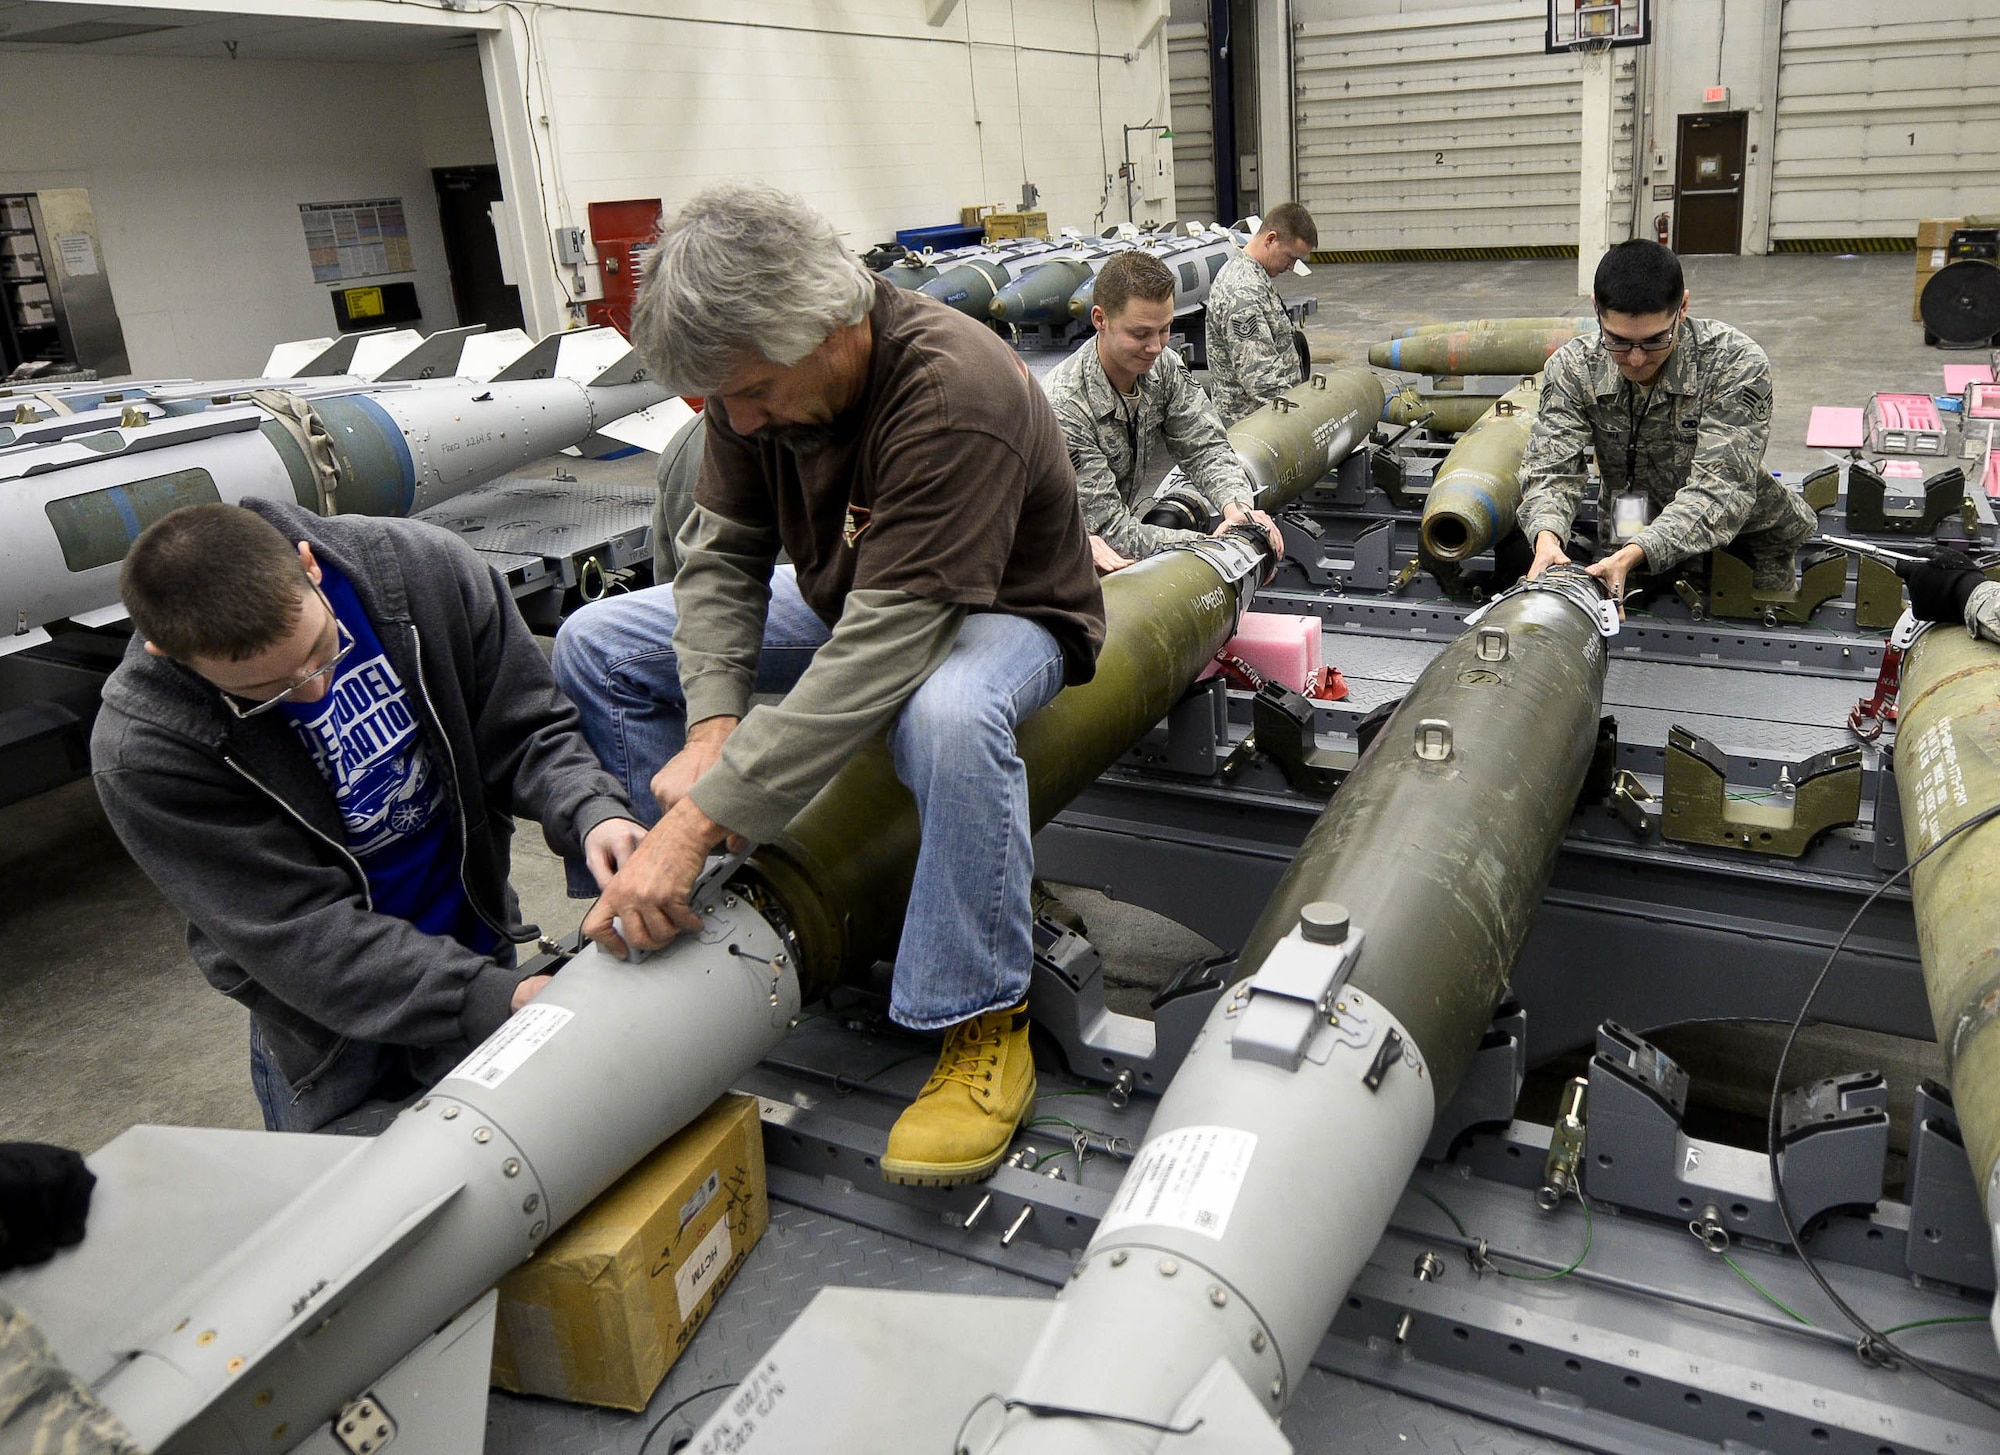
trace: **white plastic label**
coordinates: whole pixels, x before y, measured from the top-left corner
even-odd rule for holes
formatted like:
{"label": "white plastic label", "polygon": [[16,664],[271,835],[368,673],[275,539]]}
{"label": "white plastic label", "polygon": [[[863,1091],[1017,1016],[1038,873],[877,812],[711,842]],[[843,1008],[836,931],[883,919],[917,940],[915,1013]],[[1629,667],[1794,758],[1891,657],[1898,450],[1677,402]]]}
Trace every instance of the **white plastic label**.
{"label": "white plastic label", "polygon": [[732,1245],[726,1216],[702,1239],[675,1273],[675,1282],[680,1316],[683,1323],[691,1317],[701,1299],[708,1293],[731,1260]]}
{"label": "white plastic label", "polygon": [[1132,1226],[1165,1226],[1222,1239],[1254,1154],[1257,1135],[1235,1128],[1191,1125],[1164,1133],[1143,1146],[1098,1229],[1098,1236]]}
{"label": "white plastic label", "polygon": [[466,1079],[489,1089],[498,1087],[573,1018],[573,1012],[564,1008],[532,1002],[513,1015],[450,1073],[446,1079]]}

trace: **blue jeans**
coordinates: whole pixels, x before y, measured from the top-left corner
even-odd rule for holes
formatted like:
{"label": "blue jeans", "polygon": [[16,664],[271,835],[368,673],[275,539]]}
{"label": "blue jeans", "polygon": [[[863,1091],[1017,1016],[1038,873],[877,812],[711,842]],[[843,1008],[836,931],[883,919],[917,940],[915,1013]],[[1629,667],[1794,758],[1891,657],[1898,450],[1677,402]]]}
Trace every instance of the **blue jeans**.
{"label": "blue jeans", "polygon": [[253,1087],[269,1131],[376,1135],[407,1105],[435,1083],[466,1051],[463,1046],[446,1053],[350,1040],[304,1083],[295,1087],[288,1082],[253,1019],[251,1029],[251,1068]]}
{"label": "blue jeans", "polygon": [[[1032,866],[1026,774],[1013,737],[1019,722],[1054,697],[1062,685],[1062,654],[1047,629],[1021,616],[969,613],[948,657],[908,700],[891,725],[888,739],[897,773],[916,799],[923,834],[893,979],[891,1015],[917,1030],[942,1028],[1025,999],[1032,963],[1029,899]],[[579,707],[585,734],[610,772],[622,779],[642,820],[650,824],[660,815],[649,781],[685,742],[685,710],[671,638],[677,619],[671,585],[595,602],[572,615],[558,634],[553,662],[557,682]],[[830,632],[799,596],[792,567],[776,569],[755,690],[781,693],[794,685]]]}

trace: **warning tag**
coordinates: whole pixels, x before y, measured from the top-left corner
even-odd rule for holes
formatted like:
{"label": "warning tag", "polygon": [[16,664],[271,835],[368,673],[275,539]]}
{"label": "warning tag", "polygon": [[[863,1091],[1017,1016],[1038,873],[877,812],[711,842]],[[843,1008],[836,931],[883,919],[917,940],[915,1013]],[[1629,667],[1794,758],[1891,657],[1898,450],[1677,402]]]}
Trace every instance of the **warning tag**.
{"label": "warning tag", "polygon": [[1253,1133],[1234,1128],[1191,1125],[1161,1134],[1143,1146],[1098,1229],[1098,1235],[1136,1225],[1168,1226],[1220,1239],[1224,1233],[1253,1157],[1257,1139]]}
{"label": "warning tag", "polygon": [[573,1012],[561,1007],[531,1002],[513,1015],[449,1073],[447,1079],[465,1079],[490,1089],[500,1085],[573,1018]]}

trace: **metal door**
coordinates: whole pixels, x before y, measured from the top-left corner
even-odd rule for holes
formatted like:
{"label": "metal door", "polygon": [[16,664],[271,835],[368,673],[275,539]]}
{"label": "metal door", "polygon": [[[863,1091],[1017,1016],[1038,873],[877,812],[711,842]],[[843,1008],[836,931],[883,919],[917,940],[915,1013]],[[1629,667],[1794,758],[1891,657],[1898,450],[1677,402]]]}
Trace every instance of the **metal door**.
{"label": "metal door", "polygon": [[523,316],[518,289],[504,280],[498,242],[490,212],[491,205],[503,199],[497,165],[432,169],[439,202],[441,228],[459,325],[483,324],[491,330],[523,327]]}
{"label": "metal door", "polygon": [[1740,250],[1747,133],[1745,113],[1683,115],[1679,118],[1675,247],[1680,254],[1737,254]]}

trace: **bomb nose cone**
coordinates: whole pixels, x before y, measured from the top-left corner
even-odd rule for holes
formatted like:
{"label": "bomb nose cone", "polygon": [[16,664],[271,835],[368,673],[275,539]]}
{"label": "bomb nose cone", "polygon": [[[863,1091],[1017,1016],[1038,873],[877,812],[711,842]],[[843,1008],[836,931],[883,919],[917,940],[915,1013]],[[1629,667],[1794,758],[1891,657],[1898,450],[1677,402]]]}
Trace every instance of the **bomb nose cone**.
{"label": "bomb nose cone", "polygon": [[1397,367],[1398,341],[1376,343],[1369,349],[1368,360],[1373,367],[1393,369]]}
{"label": "bomb nose cone", "polygon": [[994,298],[988,305],[988,312],[991,317],[997,320],[1004,320],[1008,317],[1010,300],[1005,295]]}

